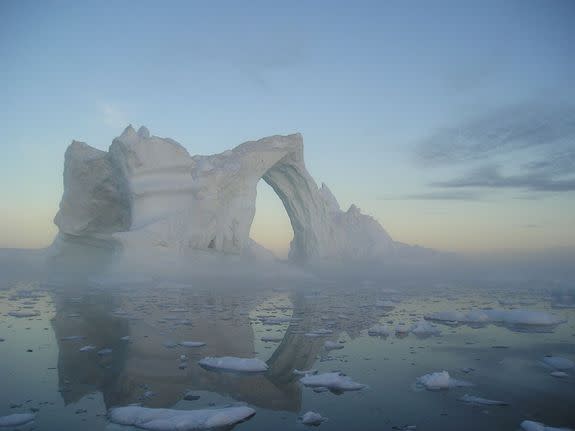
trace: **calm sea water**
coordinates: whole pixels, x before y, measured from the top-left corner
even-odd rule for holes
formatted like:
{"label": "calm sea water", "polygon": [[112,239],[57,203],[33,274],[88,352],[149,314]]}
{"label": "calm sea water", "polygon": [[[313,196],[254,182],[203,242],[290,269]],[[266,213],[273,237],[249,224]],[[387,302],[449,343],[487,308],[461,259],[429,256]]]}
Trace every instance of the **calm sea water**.
{"label": "calm sea water", "polygon": [[[568,370],[568,377],[555,378],[541,361],[545,355],[551,354],[575,360],[575,308],[553,308],[547,293],[540,289],[511,291],[504,286],[401,286],[357,281],[341,283],[296,282],[246,286],[160,283],[148,283],[107,286],[78,283],[9,282],[0,289],[0,415],[36,411],[36,420],[20,429],[53,430],[91,430],[122,429],[108,423],[106,413],[108,408],[136,403],[150,407],[195,409],[244,403],[258,411],[252,419],[235,427],[239,430],[307,429],[297,418],[311,409],[329,419],[319,427],[323,430],[390,430],[412,425],[421,430],[516,430],[523,419],[537,420],[551,426],[575,426],[575,370]],[[428,337],[406,336],[371,337],[366,330],[378,322],[393,328],[400,323],[410,325],[432,311],[514,307],[547,311],[567,320],[556,327],[533,330],[491,324],[477,327],[435,324],[442,334]],[[317,392],[303,386],[292,370],[342,371],[354,380],[369,386],[361,391],[341,393]],[[196,363],[204,356],[258,357],[269,364],[268,373],[245,375],[204,370]],[[422,374],[446,370],[452,377],[470,382],[475,386],[438,391],[423,390],[414,384]],[[465,394],[505,401],[509,406],[473,406],[458,400]],[[187,348],[177,345],[182,341],[205,341],[204,347]],[[323,344],[329,340],[342,343],[343,349],[327,351]],[[31,317],[13,317],[9,313],[18,310],[38,313]],[[327,328],[326,335],[312,337],[308,333]],[[395,308],[383,308],[380,301],[395,301]],[[182,396],[191,390],[196,400],[186,401]],[[95,348],[84,353],[79,349],[89,345]],[[261,341],[265,337],[278,338],[271,342]]]}

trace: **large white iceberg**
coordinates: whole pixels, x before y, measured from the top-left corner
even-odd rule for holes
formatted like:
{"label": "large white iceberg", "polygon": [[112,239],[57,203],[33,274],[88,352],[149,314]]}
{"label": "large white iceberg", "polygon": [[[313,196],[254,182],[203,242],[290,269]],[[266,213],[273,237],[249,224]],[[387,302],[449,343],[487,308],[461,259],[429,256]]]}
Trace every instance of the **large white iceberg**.
{"label": "large white iceberg", "polygon": [[255,415],[255,410],[245,406],[233,407],[228,407],[219,409],[185,410],[163,409],[148,408],[137,406],[129,406],[110,409],[108,413],[108,417],[111,422],[121,425],[128,426],[133,426],[142,429],[152,431],[190,431],[214,429],[231,426],[240,422],[245,421]]}
{"label": "large white iceberg", "polygon": [[152,136],[144,126],[137,131],[130,126],[114,140],[108,151],[102,151],[75,140],[66,150],[64,168],[64,191],[55,220],[59,233],[53,249],[72,241],[86,243],[109,241],[126,256],[137,256],[143,252],[164,255],[180,255],[190,251],[256,256],[267,255],[248,237],[255,212],[256,186],[261,178],[268,183],[281,199],[292,224],[294,235],[289,254],[291,261],[306,262],[318,260],[365,260],[426,254],[432,251],[395,242],[375,219],[363,214],[354,204],[346,211],[341,210],[334,196],[324,183],[320,188],[305,168],[302,135],[274,136],[244,143],[230,150],[210,156],[191,156],[184,147],[172,139]]}

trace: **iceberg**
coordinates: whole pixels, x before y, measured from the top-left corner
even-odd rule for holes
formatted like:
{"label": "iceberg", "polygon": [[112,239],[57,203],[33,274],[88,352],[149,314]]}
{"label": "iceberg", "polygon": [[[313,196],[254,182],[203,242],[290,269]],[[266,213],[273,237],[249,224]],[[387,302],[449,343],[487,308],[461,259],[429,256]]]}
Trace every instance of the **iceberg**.
{"label": "iceberg", "polygon": [[368,329],[368,335],[373,336],[378,336],[385,337],[390,336],[391,332],[386,326],[382,325],[374,325]]}
{"label": "iceberg", "polygon": [[215,370],[239,372],[252,373],[264,372],[268,370],[268,365],[260,359],[254,358],[223,357],[222,357],[205,357],[198,362],[199,365],[205,368]]}
{"label": "iceberg", "polygon": [[205,346],[206,344],[205,342],[193,341],[183,341],[179,343],[180,346],[185,347],[192,348]]}
{"label": "iceberg", "polygon": [[109,410],[108,415],[109,420],[113,423],[126,426],[133,426],[144,430],[155,431],[188,431],[207,430],[228,427],[247,420],[254,416],[256,412],[251,408],[242,406],[238,407],[229,407],[218,409],[188,410],[160,409],[140,407],[140,406],[116,407]]}

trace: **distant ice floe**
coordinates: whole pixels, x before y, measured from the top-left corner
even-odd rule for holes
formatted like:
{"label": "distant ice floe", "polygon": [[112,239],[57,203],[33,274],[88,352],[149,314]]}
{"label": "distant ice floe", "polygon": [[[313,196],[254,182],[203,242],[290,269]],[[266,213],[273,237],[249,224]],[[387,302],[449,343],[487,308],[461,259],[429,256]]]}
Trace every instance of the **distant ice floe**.
{"label": "distant ice floe", "polygon": [[543,363],[556,370],[562,371],[571,369],[575,367],[575,362],[569,359],[561,357],[555,356],[546,356],[542,359]]}
{"label": "distant ice floe", "polygon": [[328,351],[335,350],[343,349],[344,347],[344,345],[340,343],[327,340],[329,341],[325,341],[324,345],[324,349]]}
{"label": "distant ice floe", "polygon": [[263,336],[262,338],[261,336],[261,341],[266,342],[280,342],[283,340],[283,336]]}
{"label": "distant ice floe", "polygon": [[459,398],[459,400],[464,402],[468,404],[476,405],[499,406],[505,406],[510,405],[506,402],[497,400],[491,400],[466,394]]}
{"label": "distant ice floe", "polygon": [[178,344],[183,347],[193,348],[205,346],[206,344],[205,342],[195,341],[182,341]]}
{"label": "distant ice floe", "polygon": [[302,415],[300,419],[301,421],[304,425],[317,426],[322,425],[320,424],[328,419],[324,417],[320,414],[316,412],[310,411],[309,411]]}
{"label": "distant ice floe", "polygon": [[451,377],[447,371],[441,371],[427,374],[418,378],[416,384],[429,390],[439,390],[460,387],[465,387],[474,386],[470,382],[458,380]]}
{"label": "distant ice floe", "polygon": [[428,322],[424,320],[420,320],[411,327],[410,332],[417,336],[423,337],[434,336],[440,335],[441,331],[433,325]]}
{"label": "distant ice floe", "polygon": [[342,373],[338,372],[329,372],[313,375],[307,375],[301,378],[300,381],[304,386],[314,388],[324,388],[336,392],[355,391],[363,389],[368,386],[354,381],[349,377]]}
{"label": "distant ice floe", "polygon": [[526,420],[520,424],[521,429],[525,431],[574,431],[570,428],[563,428],[551,427],[546,425],[542,423]]}
{"label": "distant ice floe", "polygon": [[35,415],[31,413],[17,413],[4,416],[0,416],[0,427],[16,427],[21,426],[33,421],[35,419]]}
{"label": "distant ice floe", "polygon": [[128,426],[133,426],[142,429],[152,431],[190,431],[214,429],[228,427],[247,420],[255,415],[255,410],[244,406],[215,409],[189,410],[159,409],[134,406],[128,406],[126,407],[120,407],[109,410],[108,417],[111,422],[121,425]]}
{"label": "distant ice floe", "polygon": [[444,322],[474,323],[479,324],[496,323],[500,323],[512,325],[554,326],[566,321],[554,315],[543,311],[534,311],[513,309],[515,310],[472,310],[467,312],[451,311],[442,311],[429,314],[424,317],[428,320],[432,320]]}
{"label": "distant ice floe", "polygon": [[8,312],[8,315],[14,317],[21,318],[25,318],[34,317],[39,315],[41,314],[37,311],[33,310],[14,310],[16,311],[12,311]]}
{"label": "distant ice floe", "polygon": [[374,325],[368,329],[368,335],[373,336],[387,337],[391,334],[391,330],[384,325],[381,325],[378,324]]}
{"label": "distant ice floe", "polygon": [[222,357],[205,357],[198,362],[200,366],[209,369],[225,371],[244,372],[249,373],[264,372],[268,370],[268,365],[260,359],[254,358],[223,357]]}
{"label": "distant ice floe", "polygon": [[94,351],[96,348],[96,346],[92,345],[87,345],[82,347],[78,350],[81,352],[87,352]]}
{"label": "distant ice floe", "polygon": [[310,375],[314,375],[318,373],[318,371],[313,369],[307,370],[302,370],[294,369],[293,372],[294,375],[301,376]]}

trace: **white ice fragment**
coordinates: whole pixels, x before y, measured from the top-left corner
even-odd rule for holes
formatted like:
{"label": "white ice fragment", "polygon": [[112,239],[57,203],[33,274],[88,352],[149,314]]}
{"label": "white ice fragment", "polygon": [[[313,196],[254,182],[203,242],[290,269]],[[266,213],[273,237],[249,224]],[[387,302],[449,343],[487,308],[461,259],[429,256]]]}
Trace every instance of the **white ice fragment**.
{"label": "white ice fragment", "polygon": [[457,380],[450,377],[449,373],[445,371],[444,371],[427,374],[418,378],[417,383],[422,386],[429,390],[436,390],[447,389],[457,387],[473,386],[469,382]]}
{"label": "white ice fragment", "polygon": [[142,429],[152,431],[189,431],[204,430],[227,427],[247,420],[255,415],[255,410],[245,406],[216,409],[188,410],[160,409],[140,407],[138,406],[128,406],[110,409],[108,416],[110,421],[117,424],[128,426],[133,426]]}
{"label": "white ice fragment", "polygon": [[389,336],[391,332],[386,326],[377,324],[373,326],[368,329],[368,335],[373,336],[380,336],[385,337]]}
{"label": "white ice fragment", "polygon": [[539,422],[530,421],[526,420],[520,423],[520,427],[525,431],[574,431],[569,428],[561,428],[551,427]]}
{"label": "white ice fragment", "polygon": [[571,369],[575,366],[575,364],[573,361],[569,359],[557,356],[545,356],[542,361],[547,365],[559,371]]}
{"label": "white ice fragment", "polygon": [[264,372],[268,370],[268,365],[260,359],[254,358],[223,357],[222,357],[206,357],[199,361],[199,365],[209,369],[240,372]]}
{"label": "white ice fragment", "polygon": [[569,376],[568,374],[562,371],[553,371],[549,374],[552,376],[558,378],[565,378]]}
{"label": "white ice fragment", "polygon": [[355,382],[349,377],[339,372],[329,372],[315,375],[307,375],[301,378],[300,381],[304,386],[311,387],[319,387],[326,388],[333,391],[354,391],[364,389],[366,385]]}
{"label": "white ice fragment", "polygon": [[99,350],[97,353],[98,355],[103,356],[109,355],[113,352],[111,348],[106,348]]}
{"label": "white ice fragment", "polygon": [[319,426],[322,422],[326,421],[327,419],[320,414],[312,411],[308,411],[300,418],[302,423],[305,425],[315,426]]}
{"label": "white ice fragment", "polygon": [[486,405],[505,406],[509,404],[503,401],[493,400],[492,400],[465,394],[465,395],[458,399],[466,403],[476,405]]}
{"label": "white ice fragment", "polygon": [[34,317],[39,315],[40,314],[38,311],[28,310],[15,310],[17,311],[12,311],[8,312],[8,315],[14,317],[21,318]]}
{"label": "white ice fragment", "polygon": [[329,341],[325,341],[324,346],[325,350],[329,350],[328,351],[332,350],[336,350],[343,349],[344,347],[344,345],[340,343],[328,340]]}
{"label": "white ice fragment", "polygon": [[29,423],[35,419],[35,415],[31,413],[17,413],[4,416],[0,416],[0,427],[17,427]]}
{"label": "white ice fragment", "polygon": [[205,346],[206,344],[205,342],[195,341],[183,341],[179,343],[181,347],[186,347],[190,348],[199,347]]}
{"label": "white ice fragment", "polygon": [[425,318],[429,320],[446,321],[456,321],[464,323],[500,323],[518,325],[551,326],[564,322],[564,320],[552,314],[542,311],[517,310],[472,310],[468,312],[448,311],[437,312],[426,315]]}
{"label": "white ice fragment", "polygon": [[421,337],[428,336],[436,335],[440,335],[441,331],[437,328],[428,322],[424,320],[420,320],[414,324],[411,328],[411,333]]}
{"label": "white ice fragment", "polygon": [[81,352],[87,352],[92,351],[96,349],[96,346],[91,345],[87,345],[82,347],[78,350]]}
{"label": "white ice fragment", "polygon": [[294,375],[302,376],[309,375],[314,375],[318,373],[318,371],[316,370],[311,369],[309,370],[302,370],[294,369],[293,372]]}

